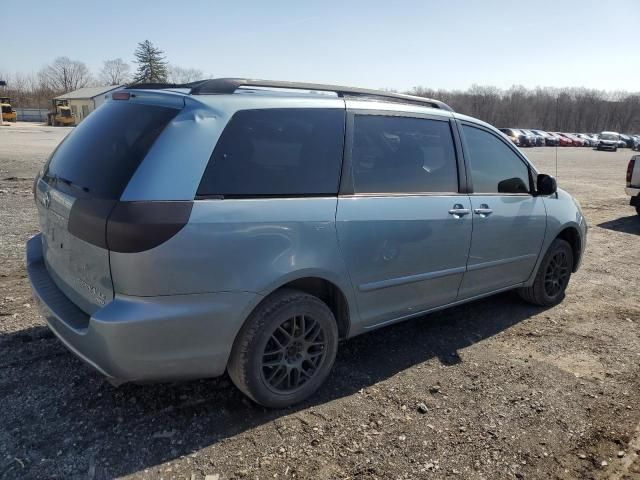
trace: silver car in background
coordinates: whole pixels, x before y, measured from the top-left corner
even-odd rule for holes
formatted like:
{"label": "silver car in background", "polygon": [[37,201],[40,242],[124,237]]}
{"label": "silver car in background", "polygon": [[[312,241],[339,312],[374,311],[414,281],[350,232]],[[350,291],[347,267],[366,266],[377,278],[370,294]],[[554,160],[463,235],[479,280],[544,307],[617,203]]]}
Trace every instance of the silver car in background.
{"label": "silver car in background", "polygon": [[217,78],[182,86],[139,85],[116,91],[57,147],[35,180],[34,191],[41,232],[26,243],[28,275],[49,327],[69,349],[114,382],[155,381],[218,376],[227,371],[235,384],[254,401],[269,407],[283,407],[306,399],[325,381],[336,356],[338,341],[409,318],[515,288],[526,301],[549,307],[562,301],[571,273],[578,269],[585,249],[587,225],[578,205],[568,193],[556,188],[554,178],[540,173],[504,135],[488,124],[456,113],[440,101],[372,90],[324,85]]}

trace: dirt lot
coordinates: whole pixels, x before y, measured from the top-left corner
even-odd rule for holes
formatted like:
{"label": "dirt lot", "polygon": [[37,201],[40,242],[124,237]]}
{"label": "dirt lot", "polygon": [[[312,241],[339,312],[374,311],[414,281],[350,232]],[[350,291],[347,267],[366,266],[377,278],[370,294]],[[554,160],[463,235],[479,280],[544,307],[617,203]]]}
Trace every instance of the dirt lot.
{"label": "dirt lot", "polygon": [[[126,385],[116,389],[69,353],[44,325],[32,300],[23,264],[24,242],[38,230],[31,190],[33,175],[69,129],[19,125],[0,129],[0,478],[150,478],[156,479],[305,478],[548,479],[640,479],[640,221],[624,194],[624,176],[630,150],[609,153],[573,148],[559,149],[558,183],[578,198],[590,225],[589,242],[582,269],[572,278],[566,301],[548,311],[524,304],[514,294],[505,294],[387,328],[343,343],[331,380],[312,401],[285,411],[268,411],[247,402],[225,378],[167,385]],[[543,171],[554,173],[554,149],[538,148],[524,152]],[[417,404],[425,403],[426,413],[419,412]]]}

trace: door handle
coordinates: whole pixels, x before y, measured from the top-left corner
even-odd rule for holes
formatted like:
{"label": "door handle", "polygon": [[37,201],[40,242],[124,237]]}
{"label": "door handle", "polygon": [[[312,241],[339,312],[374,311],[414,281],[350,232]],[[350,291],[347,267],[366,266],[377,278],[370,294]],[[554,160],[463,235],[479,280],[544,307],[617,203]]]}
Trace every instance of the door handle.
{"label": "door handle", "polygon": [[448,213],[456,218],[460,218],[470,213],[470,209],[466,208],[464,208],[464,206],[460,204],[455,204],[452,209],[449,210]]}
{"label": "door handle", "polygon": [[479,208],[474,208],[474,213],[479,215],[485,217],[493,213],[493,210],[486,204],[481,204]]}

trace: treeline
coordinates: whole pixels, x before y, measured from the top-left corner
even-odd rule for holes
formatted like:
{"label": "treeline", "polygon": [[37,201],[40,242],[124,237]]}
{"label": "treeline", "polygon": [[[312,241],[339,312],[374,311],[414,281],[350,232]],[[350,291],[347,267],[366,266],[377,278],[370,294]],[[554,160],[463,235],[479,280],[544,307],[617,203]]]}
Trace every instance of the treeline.
{"label": "treeline", "polygon": [[552,131],[571,132],[597,132],[608,130],[630,133],[640,132],[640,93],[618,92],[610,92],[581,88],[553,88],[549,87],[530,89],[520,86],[514,86],[507,90],[494,87],[473,86],[465,91],[435,90],[418,86],[408,93],[440,100],[448,104],[457,112],[469,115],[483,120],[498,127],[535,128]]}
{"label": "treeline", "polygon": [[146,40],[137,45],[134,55],[137,70],[133,73],[131,66],[120,58],[105,60],[100,71],[92,72],[84,62],[63,56],[57,58],[37,72],[28,74],[20,73],[0,72],[0,79],[6,82],[7,86],[0,89],[1,96],[10,96],[13,107],[32,108],[49,108],[52,98],[83,87],[117,85],[133,82],[147,83],[154,82],[186,83],[204,78],[202,70],[190,68],[184,68],[168,63],[165,58],[164,52]]}
{"label": "treeline", "polygon": [[[611,130],[628,133],[640,133],[640,92],[611,92],[582,88],[553,88],[549,87],[530,89],[520,86],[514,86],[507,90],[475,85],[466,90],[436,90],[418,86],[408,93],[441,100],[449,104],[455,111],[476,117],[499,127],[528,128],[568,132],[596,132]],[[130,65],[120,58],[105,60],[101,70],[94,73],[83,62],[65,57],[59,57],[36,73],[26,74],[16,73],[12,74],[0,72],[0,80],[6,80],[7,86],[2,94],[11,97],[13,106],[31,108],[48,108],[53,97],[85,86],[114,85],[132,82],[156,82],[187,83],[204,78],[203,72],[197,69],[177,67],[165,61],[164,52],[145,40],[140,43],[134,53],[137,71],[132,73]]]}

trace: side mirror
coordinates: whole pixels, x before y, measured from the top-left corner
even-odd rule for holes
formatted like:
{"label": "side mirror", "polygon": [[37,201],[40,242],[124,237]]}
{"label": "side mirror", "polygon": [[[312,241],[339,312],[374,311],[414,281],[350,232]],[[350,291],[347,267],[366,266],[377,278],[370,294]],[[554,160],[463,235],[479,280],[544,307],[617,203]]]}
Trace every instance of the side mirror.
{"label": "side mirror", "polygon": [[543,195],[547,196],[556,193],[557,189],[557,184],[556,180],[553,176],[545,174],[539,174],[537,177],[537,192],[539,195]]}

